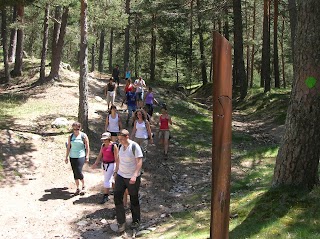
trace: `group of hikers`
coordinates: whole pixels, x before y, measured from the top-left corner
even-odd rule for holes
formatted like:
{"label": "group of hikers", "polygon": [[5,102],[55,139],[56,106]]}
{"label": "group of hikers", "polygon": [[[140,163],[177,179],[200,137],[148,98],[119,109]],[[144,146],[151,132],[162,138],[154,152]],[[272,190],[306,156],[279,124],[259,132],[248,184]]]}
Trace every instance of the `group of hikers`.
{"label": "group of hikers", "polygon": [[[155,99],[151,86],[146,93],[146,82],[140,77],[132,83],[131,78],[131,72],[127,69],[125,74],[126,84],[124,88],[125,97],[122,98],[121,107],[126,103],[128,114],[125,123],[128,128],[130,120],[132,128],[131,133],[126,129],[122,127],[122,121],[115,105],[115,97],[119,83],[118,75],[114,75],[118,71],[118,66],[114,69],[113,74],[105,88],[105,93],[107,100],[108,113],[105,122],[105,130],[101,137],[102,144],[98,155],[94,163],[91,167],[96,168],[100,163],[104,176],[104,188],[103,197],[100,203],[103,204],[109,200],[110,190],[113,189],[115,208],[119,234],[125,230],[126,222],[125,209],[128,205],[127,198],[128,194],[130,198],[130,208],[132,215],[132,220],[131,229],[136,230],[140,227],[140,212],[139,191],[141,180],[142,163],[147,159],[147,148],[149,143],[153,144],[154,135],[151,129],[153,110],[153,104],[159,102]],[[84,194],[85,190],[85,184],[82,169],[85,162],[89,162],[90,148],[88,136],[81,129],[81,124],[75,121],[72,125],[73,132],[69,135],[67,145],[65,163],[70,162],[73,172],[75,183],[77,188],[75,194]],[[163,145],[164,160],[168,160],[168,154],[170,134],[169,125],[172,125],[172,121],[167,109],[166,105],[161,105],[161,114],[157,123],[159,143]]]}

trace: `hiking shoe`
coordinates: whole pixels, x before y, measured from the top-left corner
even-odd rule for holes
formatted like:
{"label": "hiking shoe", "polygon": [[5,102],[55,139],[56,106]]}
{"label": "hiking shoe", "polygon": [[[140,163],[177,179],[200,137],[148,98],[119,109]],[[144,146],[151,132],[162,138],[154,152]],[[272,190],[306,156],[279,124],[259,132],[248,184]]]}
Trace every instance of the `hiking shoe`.
{"label": "hiking shoe", "polygon": [[118,231],[116,232],[121,233],[125,231],[125,223],[121,224],[118,224]]}
{"label": "hiking shoe", "polygon": [[81,191],[80,194],[80,195],[84,195],[85,193],[85,187],[83,186]]}
{"label": "hiking shoe", "polygon": [[100,203],[101,204],[103,204],[109,200],[108,196],[106,193],[103,197],[103,198]]}
{"label": "hiking shoe", "polygon": [[79,195],[80,193],[80,189],[78,187],[74,194],[75,195]]}
{"label": "hiking shoe", "polygon": [[129,227],[133,230],[138,230],[140,226],[140,225],[139,221],[135,221],[137,222],[132,222],[131,226]]}

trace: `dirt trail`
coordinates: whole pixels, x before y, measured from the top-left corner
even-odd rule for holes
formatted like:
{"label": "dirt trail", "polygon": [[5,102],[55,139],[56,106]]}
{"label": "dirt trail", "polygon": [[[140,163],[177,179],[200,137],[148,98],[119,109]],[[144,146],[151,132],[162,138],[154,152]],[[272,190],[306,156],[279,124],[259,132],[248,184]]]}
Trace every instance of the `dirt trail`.
{"label": "dirt trail", "polygon": [[[65,149],[63,144],[67,136],[57,134],[44,134],[43,130],[58,116],[64,116],[68,118],[76,118],[78,106],[78,88],[75,80],[71,82],[56,83],[51,87],[24,88],[19,90],[30,96],[26,101],[31,105],[44,104],[52,109],[52,113],[46,116],[36,117],[31,114],[23,115],[18,119],[8,118],[6,123],[7,127],[1,130],[0,143],[4,161],[4,178],[0,182],[0,221],[1,227],[0,238],[27,238],[37,239],[50,238],[105,238],[118,238],[109,228],[109,224],[115,222],[114,218],[115,214],[113,201],[113,197],[104,205],[99,205],[103,179],[101,170],[92,170],[87,164],[84,169],[87,192],[84,196],[72,196],[75,189],[70,164],[64,164]],[[148,159],[144,165],[144,173],[142,177],[141,196],[142,225],[149,226],[155,226],[172,212],[183,210],[183,206],[179,203],[181,195],[179,187],[175,192],[173,188],[172,172],[176,170],[174,159],[165,162],[161,160],[160,151],[154,144],[149,148]],[[94,138],[98,138],[103,131],[106,112],[106,101],[97,101],[96,96],[103,97],[102,88],[106,81],[90,77],[89,82],[89,109],[90,129],[96,133]],[[92,153],[90,159],[91,164],[94,162],[100,142],[91,141],[91,147]],[[17,92],[17,88],[11,87],[2,92]],[[128,209],[128,224],[130,221],[130,214]],[[116,106],[120,107],[118,96]],[[76,74],[73,79],[78,79]]]}

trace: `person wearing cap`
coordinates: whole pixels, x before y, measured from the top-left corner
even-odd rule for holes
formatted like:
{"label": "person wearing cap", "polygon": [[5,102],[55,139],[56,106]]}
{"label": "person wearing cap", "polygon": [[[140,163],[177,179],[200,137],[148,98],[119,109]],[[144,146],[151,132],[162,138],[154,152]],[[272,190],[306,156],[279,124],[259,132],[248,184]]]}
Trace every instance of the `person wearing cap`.
{"label": "person wearing cap", "polygon": [[142,158],[143,156],[142,151],[139,145],[135,142],[129,139],[129,132],[125,129],[121,129],[118,135],[118,138],[120,143],[119,148],[119,157],[114,171],[115,177],[114,200],[116,211],[116,215],[118,226],[118,232],[124,232],[126,223],[125,211],[123,203],[123,196],[126,189],[128,189],[130,199],[132,218],[132,222],[131,229],[137,229],[140,224],[140,215],[139,190],[141,179]]}
{"label": "person wearing cap", "polygon": [[113,142],[111,140],[111,133],[107,132],[105,132],[104,134],[103,132],[101,139],[103,143],[100,149],[100,151],[95,162],[92,166],[92,168],[96,168],[98,164],[99,164],[101,160],[101,166],[103,170],[104,176],[104,194],[102,200],[99,204],[103,204],[109,200],[109,192],[111,187],[112,189],[113,178],[113,174],[115,166],[115,163],[118,157],[118,149],[117,145]]}

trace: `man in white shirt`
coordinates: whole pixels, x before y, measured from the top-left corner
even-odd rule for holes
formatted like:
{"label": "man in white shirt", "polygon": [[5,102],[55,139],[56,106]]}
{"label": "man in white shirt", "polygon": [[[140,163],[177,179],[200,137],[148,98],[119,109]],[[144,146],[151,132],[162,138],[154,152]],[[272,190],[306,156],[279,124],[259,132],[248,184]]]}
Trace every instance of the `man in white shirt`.
{"label": "man in white shirt", "polygon": [[115,176],[114,203],[115,201],[116,214],[118,226],[118,232],[123,232],[125,229],[126,219],[125,215],[125,211],[123,203],[123,194],[127,188],[130,196],[131,209],[132,217],[132,223],[131,228],[135,229],[139,228],[140,224],[140,213],[139,194],[139,190],[141,179],[141,173],[143,153],[139,145],[135,142],[129,139],[129,133],[127,129],[123,129],[118,133],[118,138],[120,143],[119,148],[119,157],[116,161]]}

